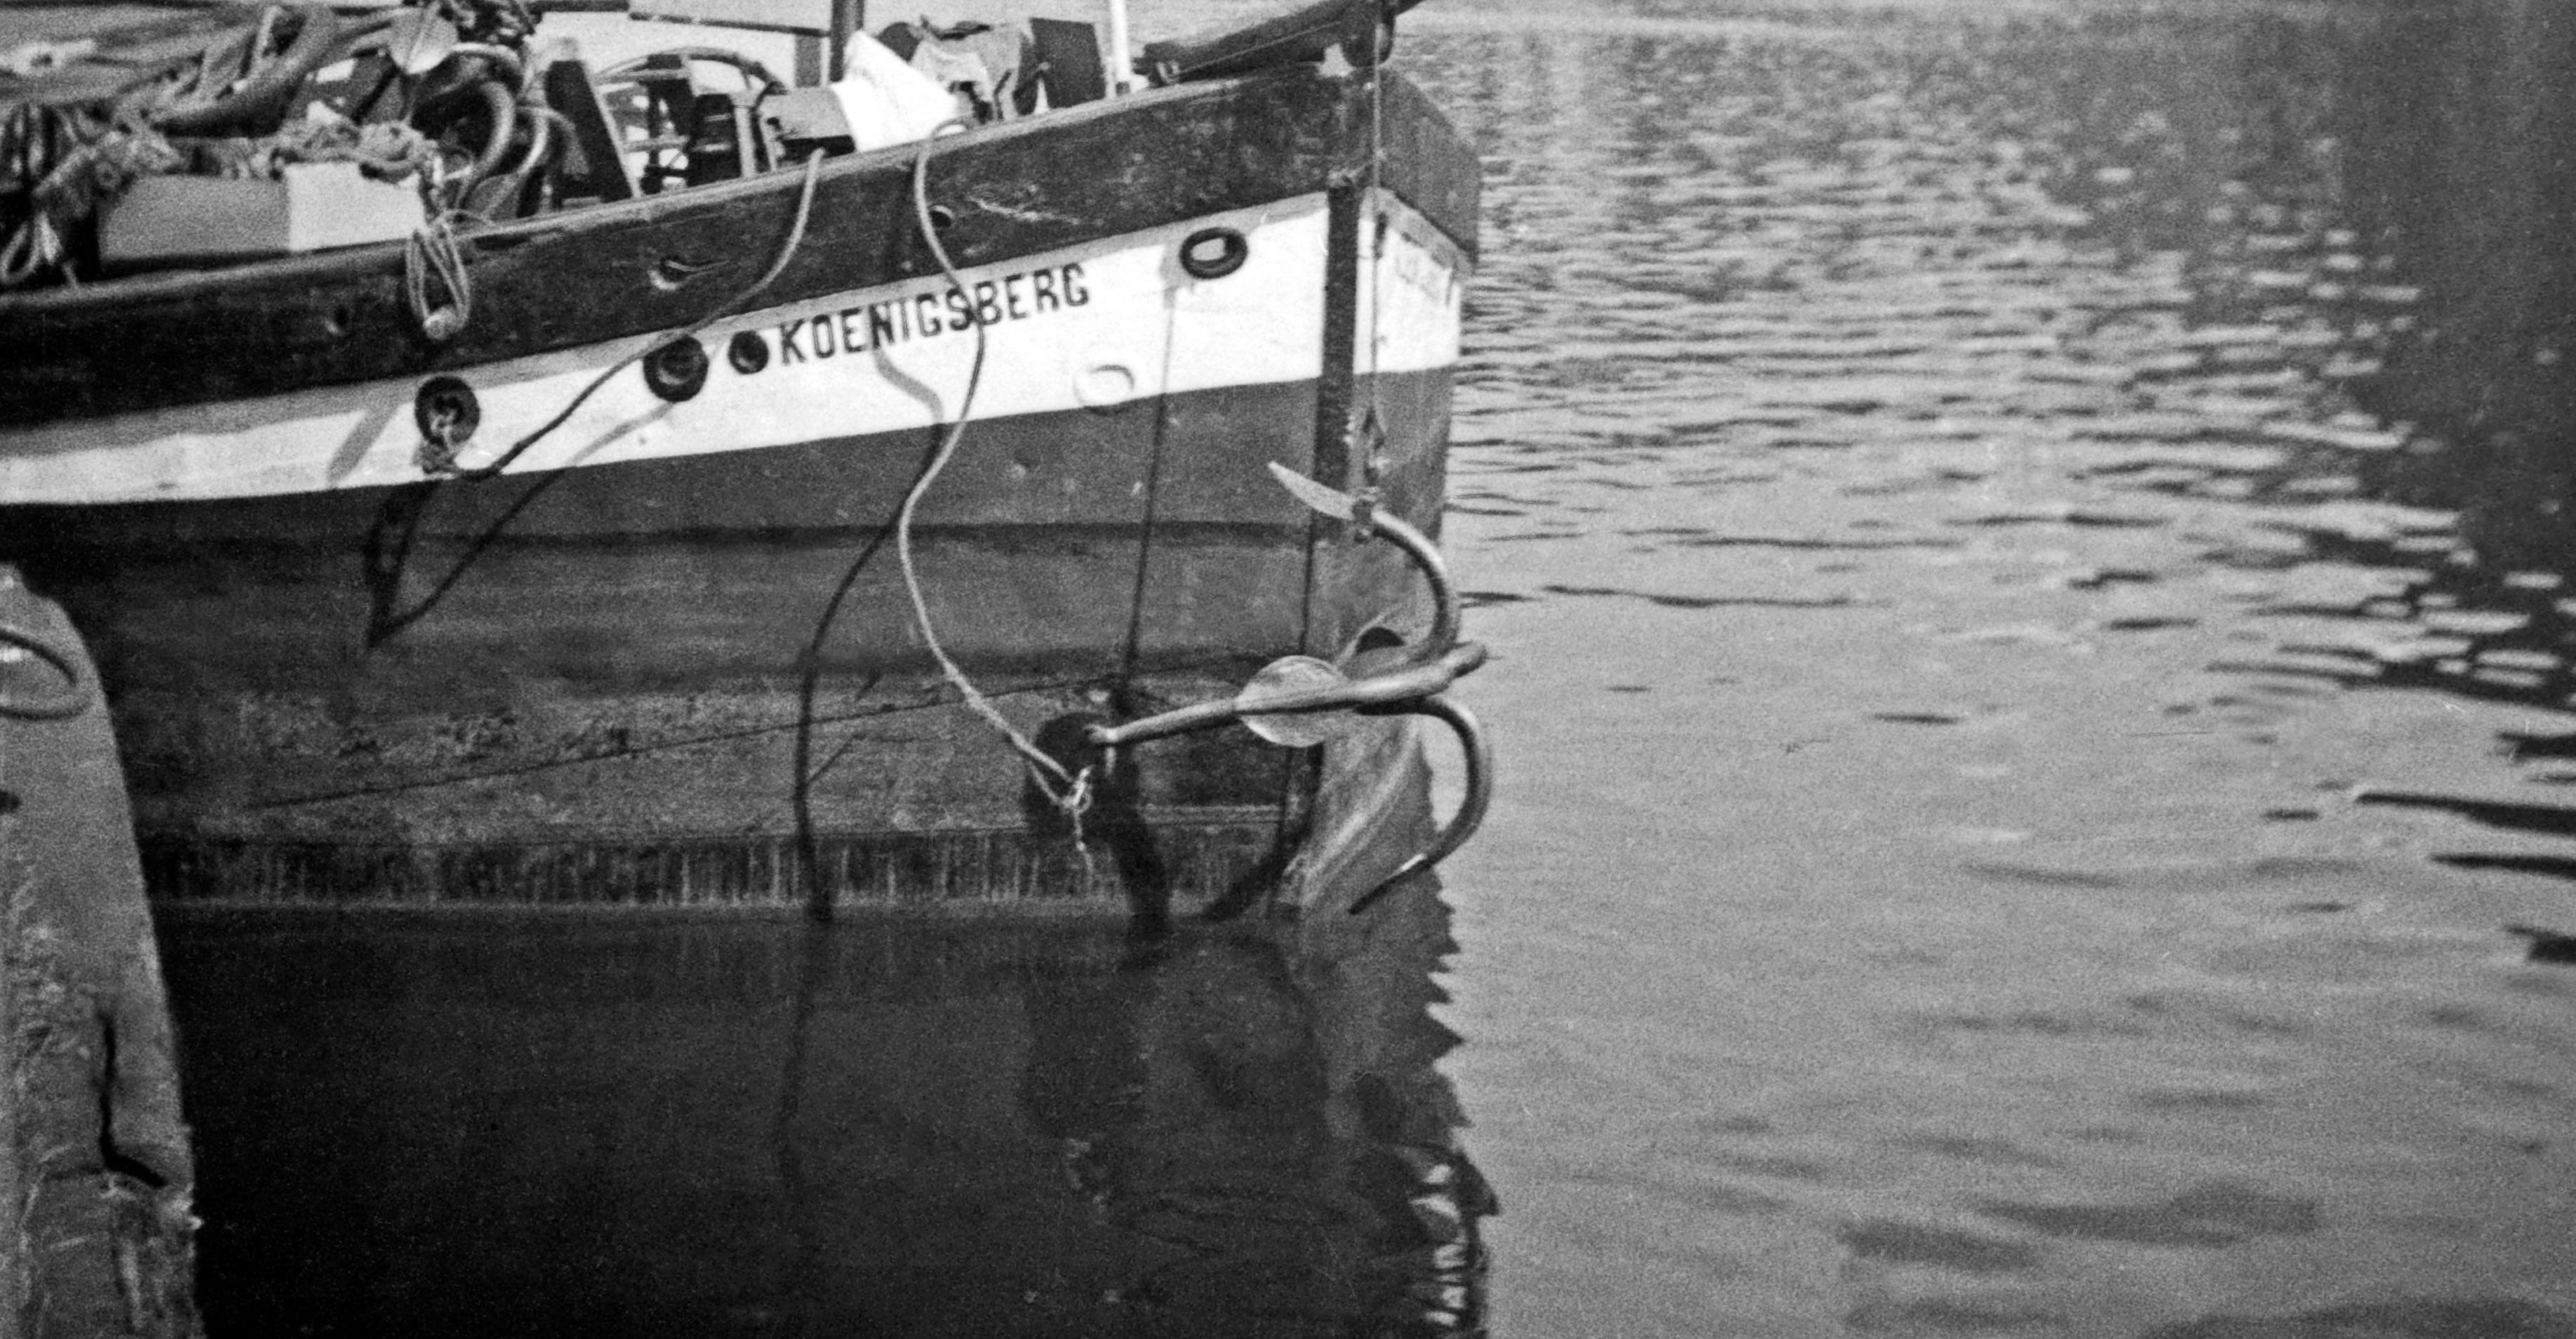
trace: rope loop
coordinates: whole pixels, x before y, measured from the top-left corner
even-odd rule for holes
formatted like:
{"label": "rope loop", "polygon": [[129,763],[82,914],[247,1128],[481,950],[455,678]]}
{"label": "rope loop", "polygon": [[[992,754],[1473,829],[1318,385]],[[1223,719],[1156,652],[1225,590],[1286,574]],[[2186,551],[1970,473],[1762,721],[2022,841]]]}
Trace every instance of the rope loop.
{"label": "rope loop", "polygon": [[1075,773],[1067,790],[1060,796],[1046,786],[1041,774],[1040,784],[1069,824],[1073,844],[1077,851],[1088,855],[1088,849],[1083,828],[1083,819],[1094,803],[1093,782],[1096,770],[1087,764]]}
{"label": "rope loop", "polygon": [[[440,213],[410,235],[406,243],[404,287],[406,303],[423,335],[434,343],[443,343],[460,334],[470,320],[473,300],[471,280],[455,230],[455,222],[468,216],[451,210]],[[444,293],[432,292],[433,280]]]}
{"label": "rope loop", "polygon": [[[1021,754],[1035,783],[1072,827],[1076,848],[1086,853],[1080,820],[1092,803],[1092,767],[1085,765],[1078,773],[1045,751],[1007,719],[946,651],[933,627],[912,550],[913,521],[921,500],[948,464],[965,435],[989,351],[989,332],[982,308],[968,302],[976,341],[969,376],[955,417],[934,454],[904,498],[896,520],[897,558],[920,636],[963,702],[997,731]],[[971,122],[955,117],[932,129],[921,141],[912,174],[913,200],[919,232],[953,290],[967,293],[967,285],[941,241],[928,196],[927,171],[936,141],[951,129],[972,129]]]}

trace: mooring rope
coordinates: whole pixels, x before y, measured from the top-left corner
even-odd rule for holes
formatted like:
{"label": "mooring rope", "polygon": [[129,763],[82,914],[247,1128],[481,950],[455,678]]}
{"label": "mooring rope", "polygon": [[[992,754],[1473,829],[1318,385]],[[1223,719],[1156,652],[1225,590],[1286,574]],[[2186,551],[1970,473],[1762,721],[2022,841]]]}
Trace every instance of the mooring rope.
{"label": "mooring rope", "polygon": [[[1009,721],[976,686],[944,648],[934,630],[912,551],[912,528],[919,503],[952,458],[966,431],[988,354],[989,334],[983,310],[968,300],[976,340],[970,371],[956,415],[934,454],[907,493],[896,518],[897,559],[920,635],[947,679],[970,709],[1001,733],[1021,755],[1035,783],[1070,823],[1076,847],[1085,851],[1081,820],[1091,803],[1092,766],[1070,771]],[[958,117],[941,123],[922,140],[912,173],[913,201],[920,232],[953,290],[972,296],[938,236],[927,193],[927,169],[936,140],[951,129],[971,129],[968,121]]]}

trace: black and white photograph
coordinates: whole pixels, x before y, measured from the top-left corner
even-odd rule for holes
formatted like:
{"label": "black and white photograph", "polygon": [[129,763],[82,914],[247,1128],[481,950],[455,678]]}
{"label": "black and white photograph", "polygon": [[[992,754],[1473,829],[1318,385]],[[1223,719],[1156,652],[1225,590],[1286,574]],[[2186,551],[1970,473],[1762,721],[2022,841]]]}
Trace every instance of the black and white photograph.
{"label": "black and white photograph", "polygon": [[0,1339],[2576,1339],[2576,4],[2566,0],[704,0],[0,0]]}

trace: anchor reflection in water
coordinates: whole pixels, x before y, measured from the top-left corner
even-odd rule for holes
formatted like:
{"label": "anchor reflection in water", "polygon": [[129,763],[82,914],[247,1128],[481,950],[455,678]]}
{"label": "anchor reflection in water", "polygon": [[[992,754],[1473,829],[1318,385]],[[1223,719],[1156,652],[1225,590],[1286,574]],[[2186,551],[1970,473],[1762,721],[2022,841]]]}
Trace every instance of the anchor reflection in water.
{"label": "anchor reflection in water", "polygon": [[654,928],[567,915],[441,921],[360,936],[322,922],[167,909],[172,981],[190,1072],[233,1076],[192,1093],[202,1166],[202,1291],[211,1333],[339,1335],[1451,1335],[1483,1332],[1482,1220],[1496,1205],[1457,1137],[1464,1117],[1436,1062],[1458,1039],[1431,1016],[1450,918],[1429,875],[1414,876],[1361,913],[1286,925],[1246,919],[1141,936],[1117,918],[998,921],[876,913],[820,924],[725,919]]}

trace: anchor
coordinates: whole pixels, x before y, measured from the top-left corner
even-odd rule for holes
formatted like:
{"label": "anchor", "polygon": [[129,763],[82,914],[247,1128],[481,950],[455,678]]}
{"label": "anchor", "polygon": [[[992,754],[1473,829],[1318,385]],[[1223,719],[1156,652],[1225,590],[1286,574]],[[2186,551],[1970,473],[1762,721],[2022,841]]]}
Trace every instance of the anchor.
{"label": "anchor", "polygon": [[1403,519],[1273,462],[1269,468],[1284,488],[1311,510],[1356,526],[1361,536],[1382,535],[1403,551],[1428,583],[1436,605],[1432,628],[1423,641],[1402,656],[1382,651],[1359,651],[1340,665],[1302,654],[1279,658],[1257,672],[1233,698],[1196,703],[1118,725],[1092,725],[1086,735],[1092,745],[1109,748],[1240,722],[1262,739],[1286,747],[1308,747],[1350,734],[1364,726],[1364,717],[1403,714],[1430,716],[1445,722],[1458,738],[1465,761],[1465,794],[1459,808],[1427,850],[1410,858],[1378,891],[1406,875],[1432,867],[1461,847],[1480,826],[1489,805],[1493,762],[1490,744],[1474,714],[1442,694],[1460,677],[1482,666],[1489,652],[1480,642],[1459,640],[1461,610],[1446,562],[1429,537]]}

